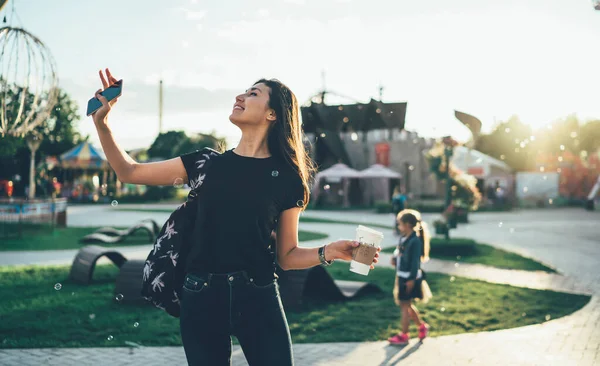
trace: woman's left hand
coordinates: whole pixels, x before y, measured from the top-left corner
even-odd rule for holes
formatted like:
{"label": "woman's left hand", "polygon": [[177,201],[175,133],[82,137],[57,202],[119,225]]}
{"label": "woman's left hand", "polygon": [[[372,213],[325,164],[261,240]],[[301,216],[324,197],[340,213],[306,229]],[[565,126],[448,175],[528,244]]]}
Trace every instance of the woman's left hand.
{"label": "woman's left hand", "polygon": [[[340,240],[328,244],[325,248],[325,256],[326,260],[339,259],[348,261],[352,260],[352,255],[354,248],[359,247],[359,242],[350,240]],[[378,263],[379,253],[381,251],[381,247],[378,247],[373,262],[369,268],[374,269],[374,265],[372,264]]]}

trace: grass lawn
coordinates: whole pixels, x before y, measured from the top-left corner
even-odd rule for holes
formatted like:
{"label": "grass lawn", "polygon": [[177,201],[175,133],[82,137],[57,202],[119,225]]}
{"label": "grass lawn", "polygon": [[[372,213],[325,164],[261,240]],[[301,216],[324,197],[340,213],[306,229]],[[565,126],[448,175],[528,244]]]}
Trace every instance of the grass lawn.
{"label": "grass lawn", "polygon": [[[444,239],[438,238],[432,238],[431,244],[430,257],[443,260],[449,260],[466,263],[476,263],[504,269],[512,269],[534,271],[543,271],[556,274],[555,270],[540,263],[532,259],[526,258],[514,253],[508,252],[470,239],[458,238],[451,238],[449,242]],[[383,252],[392,253],[396,247],[383,248]]]}
{"label": "grass lawn", "polygon": [[[31,250],[78,249],[85,245],[84,243],[79,243],[79,239],[84,236],[93,232],[99,228],[92,227],[85,227],[55,228],[52,233],[47,228],[31,226],[23,234],[22,238],[1,239],[0,247],[0,251]],[[146,233],[139,231],[119,244],[97,244],[107,247],[114,247],[136,245],[144,245],[151,244]],[[299,230],[299,241],[306,241],[327,238],[328,234]]]}
{"label": "grass lawn", "polygon": [[[113,266],[99,266],[95,272],[95,284],[88,286],[73,284],[68,279],[68,267],[0,267],[0,316],[1,321],[0,348],[126,346],[130,342],[146,346],[158,346],[181,345],[178,320],[151,306],[132,306],[115,302],[113,291],[117,268]],[[587,296],[517,288],[460,278],[452,280],[446,275],[429,274],[428,278],[434,297],[427,305],[418,305],[424,318],[431,326],[432,336],[517,327],[539,323],[567,315],[583,307],[591,298]],[[391,297],[394,274],[393,269],[379,268],[369,274],[368,280],[378,284],[384,291],[380,294],[345,303],[307,303],[300,311],[287,314],[294,342],[377,341],[399,331],[400,314]],[[336,279],[364,280],[364,277],[348,272],[348,263],[336,263],[328,269]],[[63,284],[60,290],[53,289],[56,283]]]}

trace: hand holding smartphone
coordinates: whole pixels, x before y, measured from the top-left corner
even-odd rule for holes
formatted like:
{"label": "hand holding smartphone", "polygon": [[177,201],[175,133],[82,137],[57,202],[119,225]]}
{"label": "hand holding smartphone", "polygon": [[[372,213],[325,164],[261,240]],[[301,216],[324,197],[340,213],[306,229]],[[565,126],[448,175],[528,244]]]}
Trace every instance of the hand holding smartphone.
{"label": "hand holding smartphone", "polygon": [[[115,82],[107,88],[100,93],[100,95],[104,96],[107,100],[109,102],[116,98],[121,96],[122,92],[123,81],[122,79]],[[102,103],[96,97],[92,97],[88,102],[86,115],[89,116],[93,114],[102,107]]]}

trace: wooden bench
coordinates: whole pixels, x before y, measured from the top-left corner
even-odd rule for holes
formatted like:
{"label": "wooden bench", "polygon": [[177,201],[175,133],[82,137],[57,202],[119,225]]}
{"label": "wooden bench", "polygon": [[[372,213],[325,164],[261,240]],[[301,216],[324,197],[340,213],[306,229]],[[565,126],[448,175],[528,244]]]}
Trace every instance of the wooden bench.
{"label": "wooden bench", "polygon": [[91,282],[96,263],[101,257],[105,256],[111,260],[117,267],[121,267],[127,260],[121,253],[111,248],[107,248],[95,245],[87,245],[79,250],[73,261],[69,275],[70,279],[77,283],[84,284],[88,284]]}

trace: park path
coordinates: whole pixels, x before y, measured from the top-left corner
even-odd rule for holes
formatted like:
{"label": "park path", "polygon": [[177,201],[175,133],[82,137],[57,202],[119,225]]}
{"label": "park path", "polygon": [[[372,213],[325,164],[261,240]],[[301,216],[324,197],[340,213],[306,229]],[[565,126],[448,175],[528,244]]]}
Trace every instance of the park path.
{"label": "park path", "polygon": [[[457,268],[452,262],[430,260],[425,268],[430,271],[526,287],[592,294],[592,300],[582,309],[570,315],[541,324],[506,330],[437,337],[429,339],[423,344],[413,342],[403,349],[388,346],[386,342],[367,342],[294,345],[296,365],[448,365],[600,365],[600,251],[600,213],[573,209],[523,211],[504,213],[484,213],[471,215],[472,222],[453,231],[453,236],[471,238],[539,260],[559,270],[561,275],[540,272],[506,271],[478,265],[460,263]],[[0,365],[145,365],[186,364],[182,347],[142,347],[138,348],[109,348],[46,349],[0,350]],[[75,226],[126,225],[126,215],[135,222],[142,218],[151,217],[162,223],[167,217],[167,213],[129,213],[100,215],[97,206],[82,206],[69,213],[69,223]],[[366,212],[319,212],[306,212],[306,216],[388,225],[393,221],[391,215],[379,215]],[[353,237],[353,226],[332,224],[302,223],[301,230],[328,232],[331,241],[343,237]],[[3,251],[0,255],[0,265],[52,260],[70,263],[75,253],[62,253],[57,257],[36,259],[23,252],[15,253],[8,264]],[[240,347],[234,347],[233,365],[246,365]],[[390,230],[384,230],[384,246],[393,246],[395,242]],[[128,249],[127,255],[146,254],[151,246]],[[302,243],[311,246],[321,245],[322,240]],[[389,265],[389,257],[382,257],[382,266]],[[424,219],[430,223],[435,215],[425,215]],[[90,219],[98,216],[111,216],[101,218],[102,222]]]}

